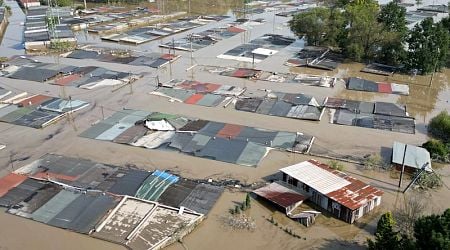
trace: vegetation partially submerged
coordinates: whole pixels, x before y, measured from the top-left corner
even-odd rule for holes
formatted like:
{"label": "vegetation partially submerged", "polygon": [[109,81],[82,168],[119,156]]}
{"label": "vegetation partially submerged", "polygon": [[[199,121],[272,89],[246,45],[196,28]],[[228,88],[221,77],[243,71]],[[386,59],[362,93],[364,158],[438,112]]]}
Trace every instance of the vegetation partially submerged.
{"label": "vegetation partially submerged", "polygon": [[450,163],[450,116],[447,111],[443,111],[438,115],[431,120],[428,127],[428,131],[432,138],[428,141],[422,145],[426,149],[430,152],[432,159],[439,162]]}
{"label": "vegetation partially submerged", "polygon": [[409,31],[406,25],[406,9],[394,1],[380,8],[375,0],[349,1],[332,2],[329,8],[322,7],[314,8],[309,11],[298,14],[290,21],[291,30],[298,36],[304,36],[309,45],[326,46],[333,48],[342,52],[345,57],[357,61],[372,61],[401,68],[414,73],[426,74],[440,70],[444,66],[448,59],[450,20],[447,18],[438,23],[433,23],[432,17],[424,20]]}
{"label": "vegetation partially submerged", "polygon": [[368,247],[370,250],[387,249],[450,249],[450,209],[446,209],[443,214],[436,214],[418,217],[410,222],[414,224],[412,235],[396,230],[396,221],[390,211],[382,215],[378,222],[374,240],[368,239]]}

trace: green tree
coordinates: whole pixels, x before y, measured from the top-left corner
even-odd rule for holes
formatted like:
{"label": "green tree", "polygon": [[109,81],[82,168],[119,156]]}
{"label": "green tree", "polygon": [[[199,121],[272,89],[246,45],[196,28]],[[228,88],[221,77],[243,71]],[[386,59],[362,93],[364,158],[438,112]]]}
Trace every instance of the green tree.
{"label": "green tree", "polygon": [[377,223],[377,227],[375,235],[375,241],[368,239],[368,248],[371,250],[377,250],[396,249],[400,246],[400,238],[397,232],[394,231],[395,221],[393,217],[391,212],[386,212],[388,213],[383,214]]}
{"label": "green tree", "polygon": [[386,39],[382,41],[380,50],[377,53],[377,61],[381,63],[396,66],[400,65],[404,60],[406,56],[405,44],[405,40],[407,36],[408,31],[406,19],[406,9],[395,2],[391,2],[386,5],[382,7],[380,12],[378,16],[378,22],[383,23],[383,28],[386,33]]}
{"label": "green tree", "polygon": [[416,239],[416,249],[450,249],[450,209],[448,209],[441,215],[435,215],[425,216],[418,219],[415,224],[414,231],[414,235]]}
{"label": "green tree", "polygon": [[446,143],[450,143],[450,115],[446,112],[448,111],[443,111],[435,117],[431,119],[430,124],[429,122],[428,130],[431,135],[437,139],[439,139]]}
{"label": "green tree", "polygon": [[298,36],[305,36],[306,40],[308,44],[317,46],[321,45],[332,46],[336,46],[343,33],[346,23],[345,19],[341,11],[334,8],[324,8],[320,7],[318,8],[314,8],[307,12],[303,12],[294,16],[292,20],[289,22],[291,30]]}
{"label": "green tree", "polygon": [[251,207],[251,199],[250,194],[247,193],[245,201],[245,205],[247,209]]}
{"label": "green tree", "polygon": [[291,30],[298,36],[305,36],[306,40],[309,45],[316,45],[314,46],[322,45],[324,40],[324,34],[330,14],[330,10],[327,8],[313,8],[312,10],[295,15],[289,23]]}
{"label": "green tree", "polygon": [[346,30],[346,38],[341,40],[341,46],[346,56],[354,60],[359,61],[366,59],[373,59],[382,42],[386,37],[386,33],[383,28],[382,24],[378,22],[378,16],[379,8],[377,3],[372,0],[358,1],[354,1],[347,5],[345,9],[345,14],[348,19],[349,26]]}
{"label": "green tree", "polygon": [[423,74],[427,74],[439,70],[443,66],[444,66],[447,59],[449,43],[449,33],[444,27],[442,23],[433,24],[433,18],[427,18],[420,23],[416,25],[410,33],[409,37],[407,40],[409,45],[408,48],[408,54],[406,62],[407,69],[417,69]]}

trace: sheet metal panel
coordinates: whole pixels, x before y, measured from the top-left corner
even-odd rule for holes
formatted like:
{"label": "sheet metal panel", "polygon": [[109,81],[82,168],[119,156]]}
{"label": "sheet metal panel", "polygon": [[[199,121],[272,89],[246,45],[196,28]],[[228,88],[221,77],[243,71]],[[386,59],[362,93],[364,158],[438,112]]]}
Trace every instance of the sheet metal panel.
{"label": "sheet metal panel", "polygon": [[274,138],[272,142],[272,147],[276,148],[291,149],[292,149],[295,143],[297,137],[296,133],[284,132],[278,132]]}
{"label": "sheet metal panel", "polygon": [[62,190],[41,207],[32,213],[32,219],[37,221],[42,222],[47,224],[50,221],[58,214],[67,206],[81,195],[80,193],[75,193],[66,190]]}
{"label": "sheet metal panel", "polygon": [[247,140],[250,142],[258,143],[258,144],[270,146],[270,141],[273,141],[276,136],[278,132],[277,131],[273,131],[256,128],[248,127],[244,127],[238,136],[238,139],[246,141]]}
{"label": "sheet metal panel", "polygon": [[200,150],[200,151],[195,153],[196,156],[232,163],[236,163],[239,157],[248,143],[244,140],[238,140],[234,139],[230,140],[217,137],[216,139],[212,139],[207,143],[205,147]]}
{"label": "sheet metal panel", "polygon": [[162,204],[174,207],[180,207],[180,205],[194,189],[197,185],[198,184],[190,180],[184,179],[180,179],[178,182],[173,184],[168,187],[164,193],[159,197],[158,202],[162,203]]}
{"label": "sheet metal panel", "polygon": [[204,135],[211,136],[211,137],[216,136],[216,134],[226,125],[223,123],[213,122],[209,121],[206,126],[199,130],[199,134],[200,133]]}
{"label": "sheet metal panel", "polygon": [[147,171],[137,170],[132,169],[134,170],[127,170],[126,174],[123,176],[117,179],[112,187],[108,190],[109,192],[121,195],[125,195],[134,196],[139,188],[145,180],[149,177],[151,173]]}
{"label": "sheet metal panel", "polygon": [[214,107],[218,105],[225,100],[225,97],[220,95],[212,94],[207,94],[203,96],[203,98],[199,100],[196,104],[198,105],[210,107]]}
{"label": "sheet metal panel", "polygon": [[238,99],[235,105],[236,110],[251,112],[256,112],[256,111],[261,103],[263,102],[263,100],[259,98],[250,98],[246,99]]}
{"label": "sheet metal panel", "polygon": [[118,202],[114,200],[111,196],[107,195],[98,195],[82,194],[79,196],[68,205],[59,213],[50,220],[47,224],[57,227],[72,230],[77,232],[86,233],[93,229],[94,225],[105,215],[107,211],[115,206]]}
{"label": "sheet metal panel", "polygon": [[255,143],[249,142],[243,150],[236,162],[237,164],[245,166],[256,167],[264,156],[267,154],[269,149],[266,147]]}
{"label": "sheet metal panel", "polygon": [[260,114],[264,114],[268,115],[272,109],[276,102],[276,100],[272,99],[264,99],[255,112]]}
{"label": "sheet metal panel", "polygon": [[84,131],[78,136],[86,138],[94,139],[103,133],[107,130],[111,128],[113,125],[107,123],[101,122],[99,123],[98,123]]}
{"label": "sheet metal panel", "polygon": [[118,123],[120,124],[116,124],[96,137],[95,139],[100,140],[112,141],[113,140],[121,134],[133,126],[135,124]]}
{"label": "sheet metal panel", "polygon": [[122,133],[113,140],[113,142],[117,143],[126,144],[130,144],[136,142],[136,141],[147,133],[148,129],[142,125],[136,125],[129,128]]}
{"label": "sheet metal panel", "polygon": [[218,187],[207,184],[198,184],[195,188],[189,195],[180,205],[188,208],[199,213],[206,214],[209,212],[220,197],[224,190],[222,187]]}

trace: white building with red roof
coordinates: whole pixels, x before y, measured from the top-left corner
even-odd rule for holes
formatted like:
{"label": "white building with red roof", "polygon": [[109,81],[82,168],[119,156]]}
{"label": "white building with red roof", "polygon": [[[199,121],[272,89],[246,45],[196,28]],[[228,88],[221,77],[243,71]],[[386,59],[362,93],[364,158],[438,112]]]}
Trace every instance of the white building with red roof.
{"label": "white building with red roof", "polygon": [[375,208],[380,205],[383,192],[376,188],[346,174],[340,171],[332,169],[327,165],[314,160],[310,160],[280,169],[283,175],[283,181],[293,186],[297,189],[301,189],[303,194],[309,197],[309,200],[331,213],[336,217],[349,223],[352,223]]}

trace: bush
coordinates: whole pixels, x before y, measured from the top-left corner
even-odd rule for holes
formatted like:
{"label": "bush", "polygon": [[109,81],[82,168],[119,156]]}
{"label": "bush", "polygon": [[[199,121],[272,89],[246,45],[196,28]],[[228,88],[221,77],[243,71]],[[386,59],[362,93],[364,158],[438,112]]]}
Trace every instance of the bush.
{"label": "bush", "polygon": [[429,189],[436,189],[442,187],[443,183],[443,182],[440,175],[434,172],[430,173],[426,173],[425,171],[419,178],[416,183],[419,187],[426,190]]}
{"label": "bush", "polygon": [[364,164],[365,169],[370,170],[378,169],[383,167],[383,160],[381,156],[382,155],[376,154],[368,156],[366,159],[365,159],[363,164]]}
{"label": "bush", "polygon": [[330,168],[341,171],[344,169],[344,165],[340,162],[336,160],[332,160],[328,162],[328,163],[330,167]]}
{"label": "bush", "polygon": [[434,159],[439,158],[439,159],[447,157],[447,156],[449,153],[449,149],[446,144],[445,145],[442,141],[434,139],[431,139],[422,145],[422,147],[428,150]]}
{"label": "bush", "polygon": [[450,115],[446,112],[448,111],[444,111],[437,115],[436,117],[432,118],[429,124],[428,130],[431,135],[436,138],[441,140],[445,143],[446,143],[450,142]]}

